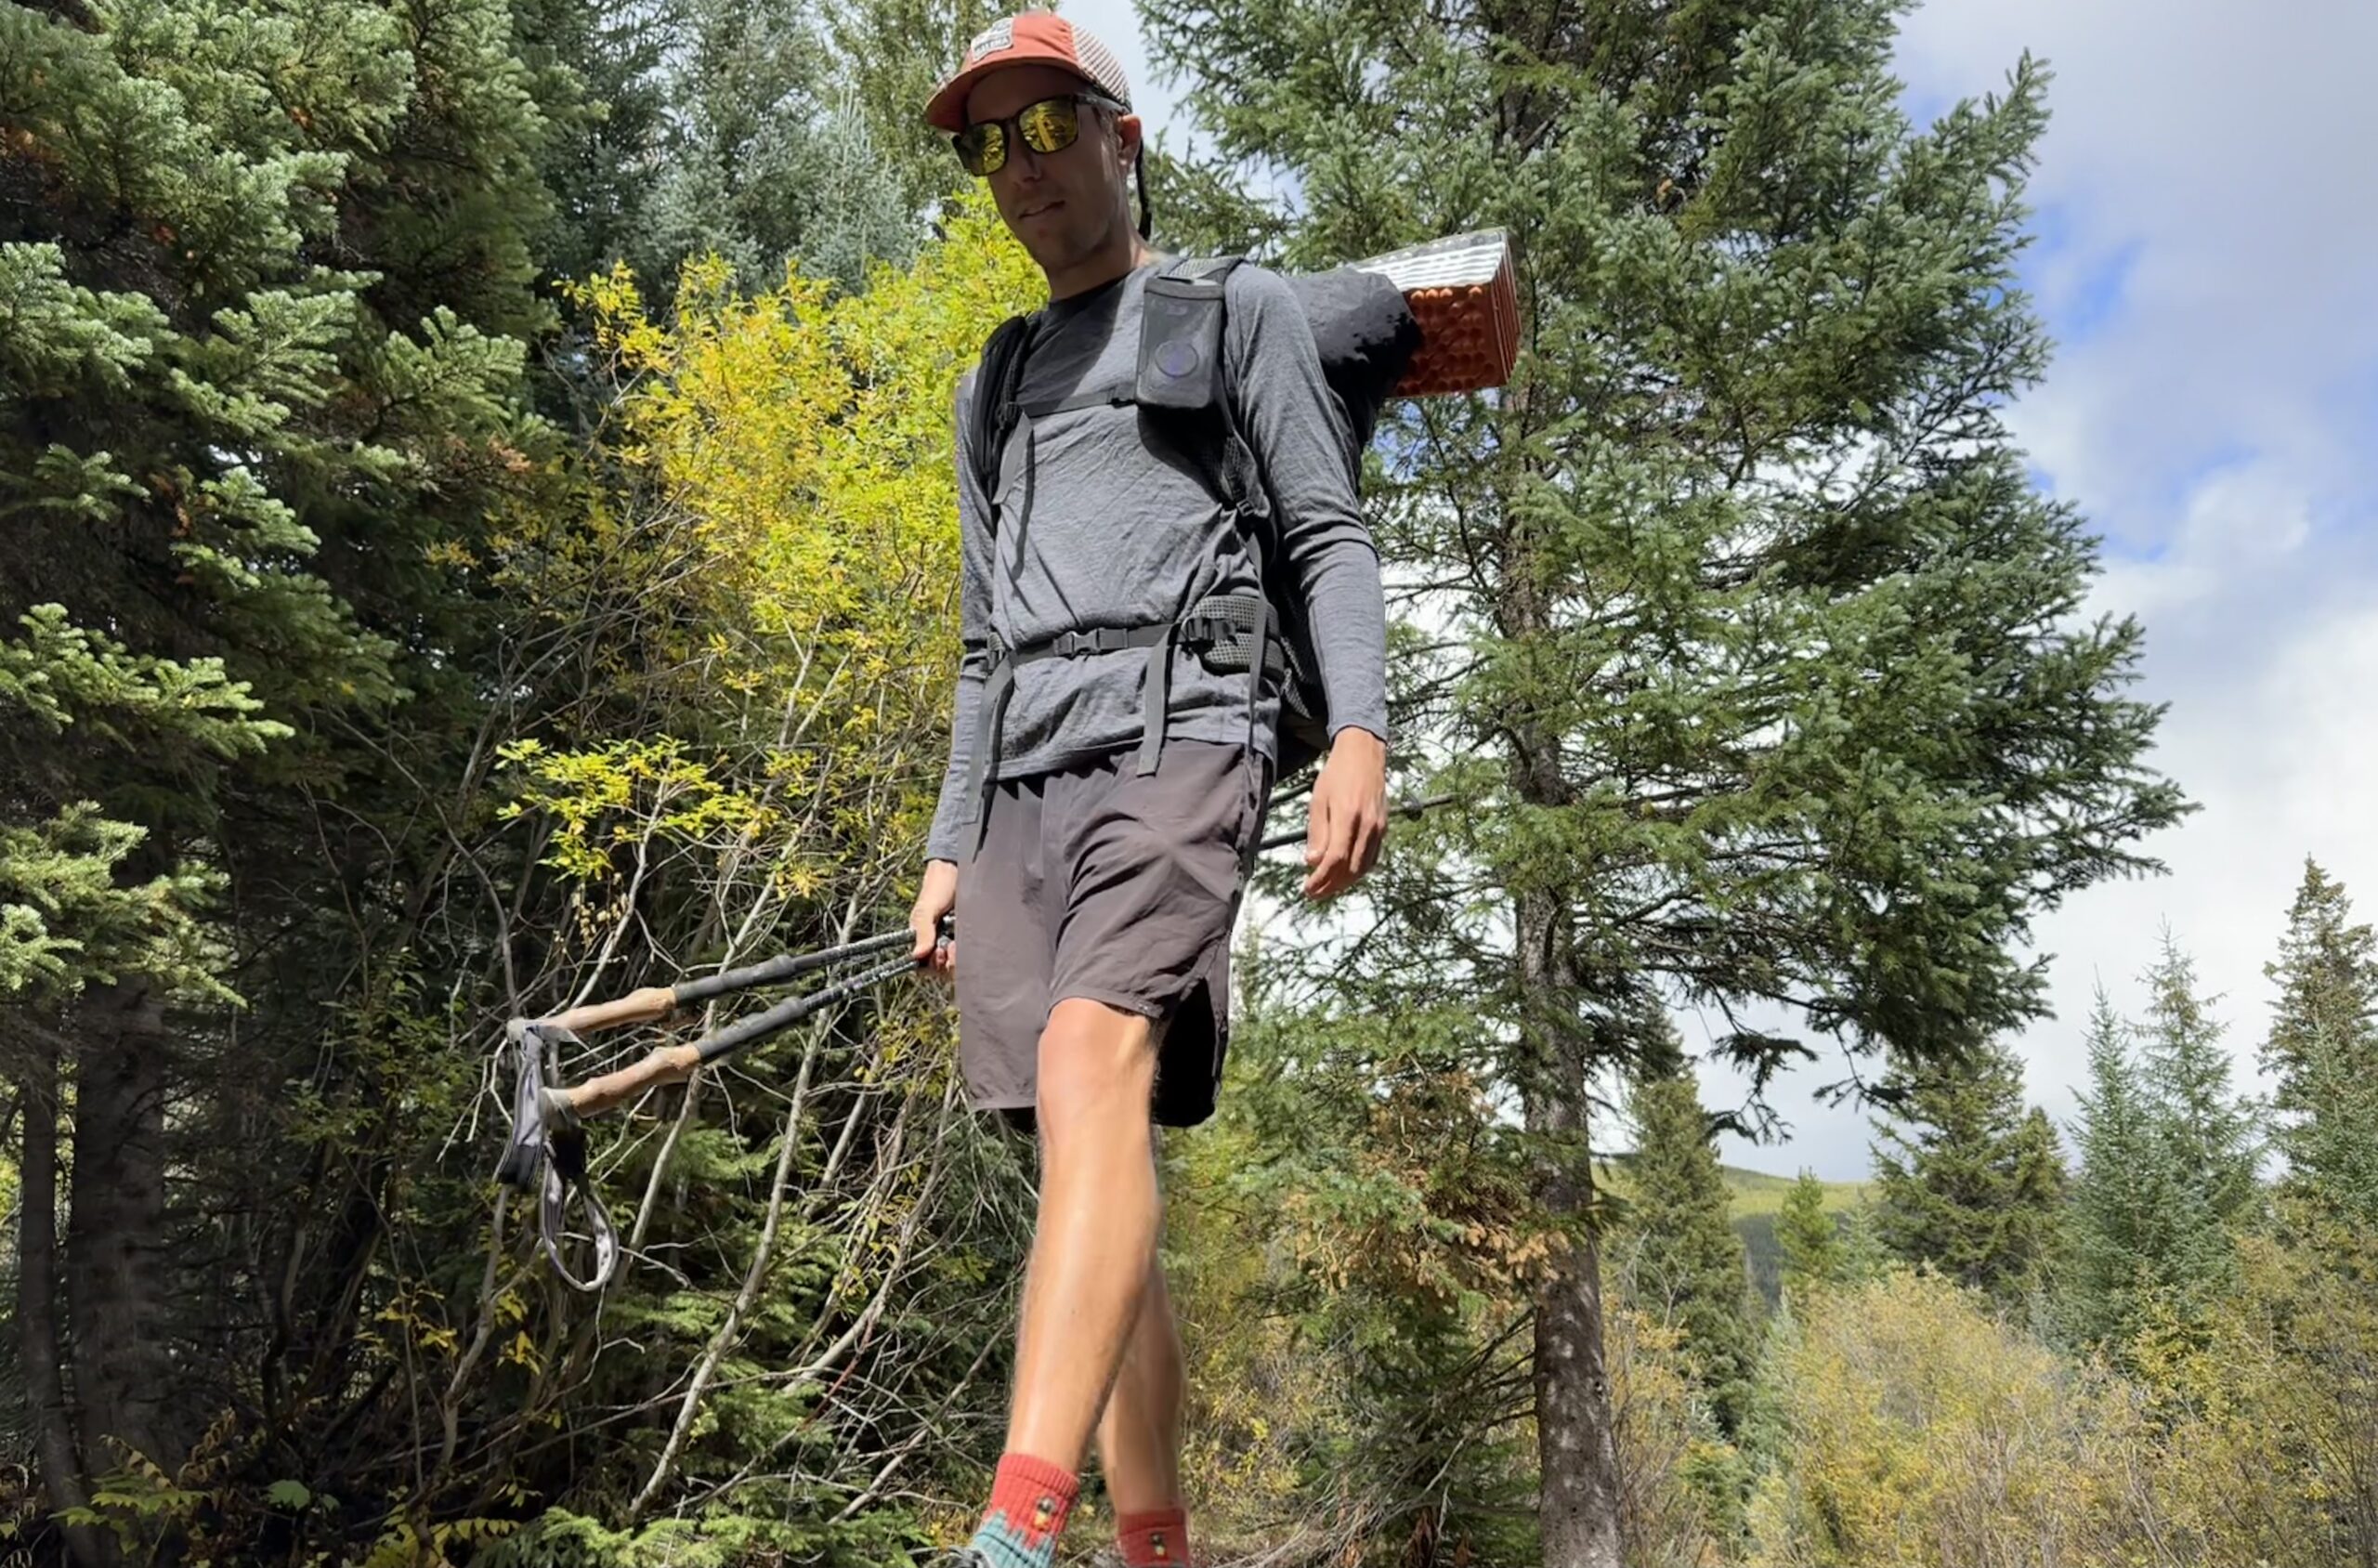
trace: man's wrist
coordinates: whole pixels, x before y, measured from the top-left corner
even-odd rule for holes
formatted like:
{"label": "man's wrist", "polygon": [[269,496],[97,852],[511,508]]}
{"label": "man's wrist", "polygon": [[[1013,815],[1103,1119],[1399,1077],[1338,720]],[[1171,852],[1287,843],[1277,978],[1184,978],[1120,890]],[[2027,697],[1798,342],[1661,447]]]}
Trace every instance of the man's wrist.
{"label": "man's wrist", "polygon": [[1351,724],[1339,728],[1332,736],[1330,751],[1333,756],[1342,750],[1368,751],[1383,758],[1388,748],[1388,741],[1385,737],[1363,725]]}

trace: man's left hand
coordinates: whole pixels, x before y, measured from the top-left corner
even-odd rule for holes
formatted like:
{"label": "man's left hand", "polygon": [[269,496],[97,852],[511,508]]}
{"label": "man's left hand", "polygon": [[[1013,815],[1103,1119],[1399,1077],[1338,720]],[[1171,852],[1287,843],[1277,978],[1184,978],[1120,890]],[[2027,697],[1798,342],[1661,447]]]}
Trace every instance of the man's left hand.
{"label": "man's left hand", "polygon": [[1388,819],[1385,740],[1364,729],[1348,727],[1338,732],[1311,795],[1305,862],[1310,870],[1302,890],[1311,898],[1327,898],[1346,890],[1368,871],[1378,856]]}

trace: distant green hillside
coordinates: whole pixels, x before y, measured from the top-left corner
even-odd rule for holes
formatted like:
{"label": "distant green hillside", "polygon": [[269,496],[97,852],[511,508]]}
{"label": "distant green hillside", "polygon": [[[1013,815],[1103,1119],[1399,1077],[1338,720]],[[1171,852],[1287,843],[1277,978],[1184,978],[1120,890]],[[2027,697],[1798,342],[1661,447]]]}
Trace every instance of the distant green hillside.
{"label": "distant green hillside", "polygon": [[[1731,1215],[1735,1232],[1743,1237],[1755,1286],[1771,1309],[1779,1299],[1780,1252],[1775,1240],[1774,1222],[1795,1180],[1730,1166],[1720,1168],[1731,1196]],[[1868,1199],[1870,1183],[1825,1183],[1823,1206],[1840,1224],[1847,1213]],[[1599,1163],[1596,1177],[1606,1190],[1623,1198],[1628,1189],[1627,1156],[1618,1155]]]}
{"label": "distant green hillside", "polygon": [[[1779,1212],[1795,1179],[1729,1166],[1719,1167],[1732,1198],[1731,1214],[1736,1221],[1748,1217]],[[1871,1183],[1825,1183],[1823,1206],[1828,1212],[1844,1212],[1866,1199]],[[1606,1190],[1623,1196],[1628,1189],[1630,1156],[1623,1154],[1605,1157],[1597,1163],[1596,1179]]]}
{"label": "distant green hillside", "polygon": [[[1738,1221],[1751,1216],[1778,1214],[1794,1183],[1794,1179],[1727,1166],[1720,1168],[1732,1196],[1732,1217]],[[1871,1183],[1825,1183],[1823,1207],[1827,1212],[1844,1212],[1867,1199]]]}

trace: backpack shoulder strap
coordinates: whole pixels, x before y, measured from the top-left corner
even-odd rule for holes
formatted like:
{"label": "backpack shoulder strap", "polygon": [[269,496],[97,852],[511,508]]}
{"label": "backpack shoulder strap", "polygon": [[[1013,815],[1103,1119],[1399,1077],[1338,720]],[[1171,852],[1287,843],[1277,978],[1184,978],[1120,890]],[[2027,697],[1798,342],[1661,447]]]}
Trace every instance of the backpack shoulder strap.
{"label": "backpack shoulder strap", "polygon": [[1038,314],[1034,312],[1009,317],[986,339],[976,373],[969,422],[976,477],[986,496],[995,490],[1001,451],[1016,418],[1015,400]]}
{"label": "backpack shoulder strap", "polygon": [[1166,263],[1157,275],[1196,282],[1223,283],[1234,270],[1248,259],[1241,255],[1225,255],[1200,258],[1175,258]]}
{"label": "backpack shoulder strap", "polygon": [[1194,264],[1199,281],[1211,281],[1219,297],[1216,308],[1222,318],[1222,332],[1216,344],[1218,410],[1225,438],[1222,456],[1222,482],[1235,504],[1259,520],[1270,517],[1268,495],[1254,453],[1243,434],[1238,390],[1227,348],[1227,285],[1230,276],[1248,259],[1240,255],[1223,255]]}

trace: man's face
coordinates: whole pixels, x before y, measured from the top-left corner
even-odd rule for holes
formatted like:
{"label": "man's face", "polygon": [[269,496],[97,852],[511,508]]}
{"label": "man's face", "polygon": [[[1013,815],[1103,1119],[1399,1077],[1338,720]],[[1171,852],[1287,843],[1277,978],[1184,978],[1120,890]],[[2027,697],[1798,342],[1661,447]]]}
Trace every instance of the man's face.
{"label": "man's face", "polygon": [[[1082,104],[1079,134],[1073,144],[1051,155],[1033,152],[1010,130],[1006,162],[987,177],[997,205],[1008,227],[1045,272],[1056,274],[1081,263],[1112,240],[1117,225],[1129,225],[1128,178],[1140,131],[1136,118]],[[1007,119],[1030,103],[1091,89],[1079,78],[1057,67],[1032,65],[996,71],[976,83],[965,104],[970,124]]]}

